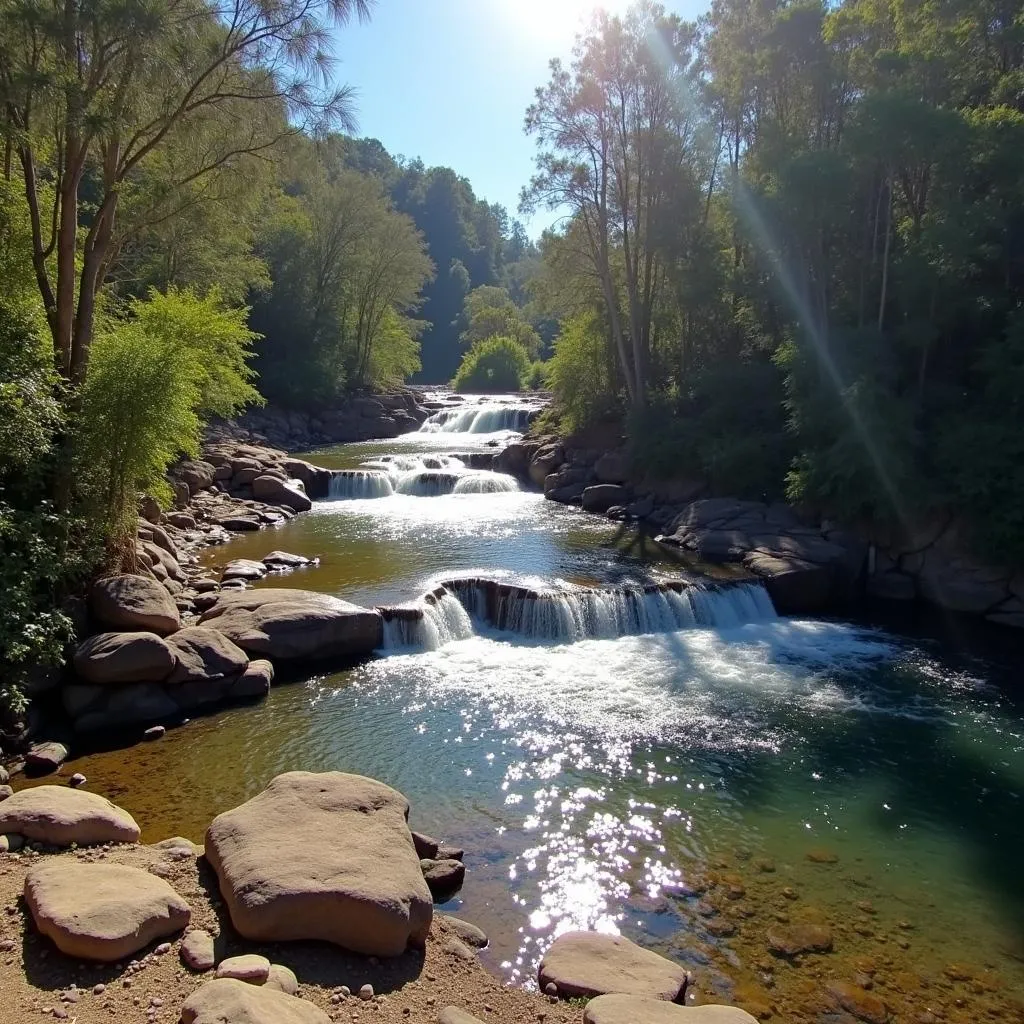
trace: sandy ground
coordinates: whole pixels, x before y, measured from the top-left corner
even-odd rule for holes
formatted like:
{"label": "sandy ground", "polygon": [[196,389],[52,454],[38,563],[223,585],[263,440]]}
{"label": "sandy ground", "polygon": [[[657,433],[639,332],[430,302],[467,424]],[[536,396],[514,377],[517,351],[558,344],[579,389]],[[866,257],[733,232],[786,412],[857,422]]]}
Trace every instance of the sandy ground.
{"label": "sandy ground", "polygon": [[[474,959],[466,960],[445,947],[451,938],[444,923],[436,917],[426,948],[389,961],[352,955],[324,943],[256,944],[237,938],[219,898],[215,878],[205,861],[193,858],[177,861],[153,847],[115,847],[50,854],[0,854],[0,1024],[60,1019],[82,1024],[113,1021],[176,1024],[184,999],[213,974],[198,976],[180,963],[178,935],[165,955],[154,954],[155,944],[139,953],[136,961],[114,964],[87,963],[67,957],[36,931],[22,897],[25,873],[39,857],[58,856],[133,865],[165,877],[192,906],[192,924],[215,934],[217,959],[242,953],[259,953],[292,969],[300,981],[300,995],[324,1009],[333,1020],[387,1024],[395,1022],[436,1022],[441,1008],[455,1004],[490,1024],[525,1024],[532,1021],[559,1024],[583,1019],[580,1005],[553,1003],[541,995],[506,987]],[[345,984],[354,993],[369,982],[377,997],[366,1003],[354,996],[331,1002],[336,989]]]}

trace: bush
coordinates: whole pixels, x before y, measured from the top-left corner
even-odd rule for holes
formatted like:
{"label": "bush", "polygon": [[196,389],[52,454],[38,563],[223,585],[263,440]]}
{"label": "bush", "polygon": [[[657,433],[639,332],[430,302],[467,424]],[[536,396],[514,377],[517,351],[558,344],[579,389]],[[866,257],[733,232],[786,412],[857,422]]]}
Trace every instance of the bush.
{"label": "bush", "polygon": [[495,336],[476,343],[463,359],[452,382],[452,386],[456,391],[490,393],[521,391],[527,386],[531,372],[531,362],[527,350],[512,338]]}
{"label": "bush", "polygon": [[202,413],[229,416],[247,402],[261,399],[249,382],[252,372],[246,364],[253,335],[244,324],[245,310],[223,310],[216,295],[201,299],[189,292],[170,291],[166,296],[153,292],[147,301],[131,303],[130,318],[106,323],[94,342],[89,375],[82,393],[79,452],[80,474],[116,556],[134,534],[138,494],[145,492],[167,502],[171,495],[164,475],[169,465],[180,456],[198,454]]}
{"label": "bush", "polygon": [[613,387],[607,343],[598,318],[592,314],[581,314],[565,320],[555,341],[553,355],[547,364],[547,382],[561,416],[561,427],[568,432],[574,432],[619,411],[618,395]]}

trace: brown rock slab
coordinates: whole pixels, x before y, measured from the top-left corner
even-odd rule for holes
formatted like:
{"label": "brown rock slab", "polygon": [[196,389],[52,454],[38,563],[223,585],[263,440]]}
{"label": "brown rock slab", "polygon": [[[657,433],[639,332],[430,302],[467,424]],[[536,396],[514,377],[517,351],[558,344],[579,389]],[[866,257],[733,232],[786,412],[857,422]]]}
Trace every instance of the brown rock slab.
{"label": "brown rock slab", "polygon": [[432,920],[432,898],[422,875],[407,825],[408,803],[400,793],[375,780],[339,772],[316,773],[292,772],[276,777],[264,792],[237,808],[217,816],[207,832],[206,855],[214,869],[236,930],[244,937],[259,941],[321,939],[367,955],[398,956],[410,944],[423,946]]}
{"label": "brown rock slab", "polygon": [[542,990],[551,982],[557,986],[559,996],[563,998],[594,996],[610,993],[623,993],[661,1000],[673,1001],[681,994],[686,982],[686,970],[681,966],[635,944],[623,937],[593,932],[576,931],[563,934],[556,939],[541,961],[539,969],[539,983]]}
{"label": "brown rock slab", "polygon": [[110,962],[130,956],[156,939],[179,932],[188,924],[190,913],[189,905],[166,881],[141,869],[120,865],[92,863],[56,859],[35,865],[26,876],[24,895],[38,930],[51,939],[63,953],[77,958]]}
{"label": "brown rock slab", "polygon": [[67,846],[75,843],[81,846],[110,842],[119,843],[133,843],[138,841],[141,830],[131,815],[105,798],[87,791],[60,786],[47,785],[19,791],[0,805],[0,834],[15,833],[29,839],[57,846]]}
{"label": "brown rock slab", "polygon": [[827,984],[827,992],[840,1008],[860,1020],[873,1024],[886,1024],[889,1015],[885,1002],[876,995],[852,983],[843,981],[835,981]]}
{"label": "brown rock slab", "polygon": [[52,741],[35,744],[29,749],[25,756],[25,762],[27,767],[37,772],[54,772],[61,766],[68,756],[68,750],[62,743]]}
{"label": "brown rock slab", "polygon": [[444,902],[451,898],[462,887],[465,876],[465,866],[460,860],[452,859],[435,860],[431,859],[424,859],[419,862],[424,878],[435,901]]}
{"label": "brown rock slab", "polygon": [[193,970],[201,973],[211,970],[215,965],[215,953],[213,936],[207,931],[201,929],[197,929],[188,933],[183,939],[180,946],[180,955],[184,964]]}
{"label": "brown rock slab", "polygon": [[274,668],[270,661],[263,659],[258,659],[250,662],[244,671],[233,684],[230,691],[230,695],[235,698],[245,699],[265,697],[269,693],[274,677]]}
{"label": "brown rock slab", "polygon": [[262,985],[267,979],[269,975],[271,964],[267,958],[256,954],[244,954],[225,959],[216,966],[216,978],[231,978],[251,984]]}
{"label": "brown rock slab", "polygon": [[831,930],[825,925],[806,923],[795,923],[774,928],[768,934],[768,946],[773,953],[785,957],[790,957],[809,952],[828,952],[832,950],[833,940]]}
{"label": "brown rock slab", "polygon": [[254,986],[234,979],[222,978],[206,983],[186,999],[181,1012],[181,1024],[330,1024],[330,1017],[311,1003],[266,986]]}
{"label": "brown rock slab", "polygon": [[589,1001],[584,1010],[583,1018],[584,1024],[658,1024],[756,1024],[756,1018],[742,1009],[724,1005],[682,1006],[660,1000],[621,994],[606,994]]}
{"label": "brown rock slab", "polygon": [[118,632],[108,631],[92,636],[79,645],[74,654],[73,663],[77,675],[91,683],[102,685],[142,682],[160,682],[167,678],[175,668],[175,654],[165,641],[154,632]]}
{"label": "brown rock slab", "polygon": [[460,1007],[453,1006],[447,1006],[442,1009],[438,1016],[438,1020],[439,1024],[482,1024],[481,1020]]}
{"label": "brown rock slab", "polygon": [[106,627],[118,630],[150,631],[162,635],[173,633],[180,628],[180,614],[169,593],[156,581],[147,577],[132,575],[120,575],[101,579],[94,584],[90,593],[90,608],[96,619]]}

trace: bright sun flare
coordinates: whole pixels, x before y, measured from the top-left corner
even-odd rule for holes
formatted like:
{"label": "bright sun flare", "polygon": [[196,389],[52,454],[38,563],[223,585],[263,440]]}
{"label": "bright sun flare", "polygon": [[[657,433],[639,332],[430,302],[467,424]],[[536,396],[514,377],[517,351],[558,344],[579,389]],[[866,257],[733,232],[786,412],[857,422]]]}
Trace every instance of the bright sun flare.
{"label": "bright sun flare", "polygon": [[585,26],[596,9],[602,8],[612,13],[623,13],[628,6],[628,0],[502,0],[514,20],[534,38],[546,41],[569,41]]}

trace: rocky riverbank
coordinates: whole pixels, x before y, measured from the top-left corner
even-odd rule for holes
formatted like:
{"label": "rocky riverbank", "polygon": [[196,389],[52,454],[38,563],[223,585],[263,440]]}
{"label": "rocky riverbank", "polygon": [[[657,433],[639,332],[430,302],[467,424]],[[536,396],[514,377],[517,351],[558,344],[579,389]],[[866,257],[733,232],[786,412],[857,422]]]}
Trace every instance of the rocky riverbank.
{"label": "rocky riverbank", "polygon": [[1024,573],[986,565],[964,554],[961,528],[953,517],[936,517],[934,522],[899,531],[851,530],[788,505],[708,495],[703,482],[678,480],[666,482],[637,476],[624,445],[594,446],[585,440],[550,437],[524,438],[495,455],[489,466],[543,489],[546,498],[620,521],[633,522],[656,534],[659,543],[685,551],[702,563],[731,565],[764,582],[778,611],[785,614],[816,614],[840,610],[865,597],[929,604],[944,610],[978,616],[997,625],[1024,628]]}
{"label": "rocky riverbank", "polygon": [[736,1007],[691,1005],[692,975],[676,963],[618,936],[571,932],[556,939],[538,967],[538,992],[505,987],[476,960],[488,937],[470,923],[435,913],[434,904],[452,896],[436,886],[437,842],[408,829],[409,804],[401,794],[378,781],[348,774],[291,772],[275,778],[260,795],[212,820],[202,848],[179,836],[141,846],[139,825],[128,811],[85,790],[51,786],[24,789],[0,802],[0,858],[0,992],[13,1020],[53,1019],[92,1024],[112,1019],[191,1024],[320,1024],[341,1020],[454,1024],[545,1022],[552,1024],[753,1024],[755,1018]]}

